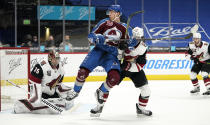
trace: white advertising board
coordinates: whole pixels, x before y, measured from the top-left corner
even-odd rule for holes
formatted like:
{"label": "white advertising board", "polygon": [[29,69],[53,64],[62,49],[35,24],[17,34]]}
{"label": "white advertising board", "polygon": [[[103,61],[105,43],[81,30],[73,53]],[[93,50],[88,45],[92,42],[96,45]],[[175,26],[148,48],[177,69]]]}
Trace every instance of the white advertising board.
{"label": "white advertising board", "polygon": [[[186,59],[184,54],[182,52],[181,54],[175,53],[177,54],[169,53],[162,53],[164,54],[158,53],[148,53],[147,56],[147,63],[144,67],[144,70],[147,75],[177,75],[175,74],[182,75],[180,74],[186,75],[190,73],[190,70],[193,64],[193,61],[187,60]],[[64,64],[66,76],[76,76],[78,71],[79,67],[86,55],[87,54],[61,54],[61,60]],[[31,57],[31,67],[33,67],[35,63],[40,62],[40,60],[45,59],[47,59],[47,54],[32,54]],[[106,74],[105,70],[101,67],[96,67],[98,68],[94,69],[90,76],[105,76]]]}

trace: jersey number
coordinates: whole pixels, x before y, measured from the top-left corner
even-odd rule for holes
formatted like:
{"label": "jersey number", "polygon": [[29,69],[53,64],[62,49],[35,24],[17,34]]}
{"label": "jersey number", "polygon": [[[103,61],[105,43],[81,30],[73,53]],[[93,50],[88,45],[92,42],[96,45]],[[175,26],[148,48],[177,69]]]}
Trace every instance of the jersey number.
{"label": "jersey number", "polygon": [[35,66],[34,72],[37,74],[39,74],[40,69],[36,67]]}

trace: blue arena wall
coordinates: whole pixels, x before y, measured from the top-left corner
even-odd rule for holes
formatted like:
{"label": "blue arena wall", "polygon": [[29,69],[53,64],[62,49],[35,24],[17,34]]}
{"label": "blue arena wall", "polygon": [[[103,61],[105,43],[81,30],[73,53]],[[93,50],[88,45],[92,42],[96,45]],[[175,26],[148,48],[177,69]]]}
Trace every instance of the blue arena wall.
{"label": "blue arena wall", "polygon": [[[90,0],[92,1],[91,5],[97,7],[102,6],[106,9],[110,4],[114,4],[116,3],[121,5],[123,9],[123,17],[127,17],[133,12],[140,10],[144,10],[145,12],[142,16],[142,14],[137,15],[131,19],[131,26],[133,27],[137,26],[144,27],[145,29],[145,36],[148,37],[157,38],[164,37],[168,37],[165,32],[165,36],[162,34],[157,35],[157,33],[160,29],[161,28],[168,30],[166,27],[169,27],[169,22],[171,21],[170,27],[171,25],[172,31],[171,37],[184,37],[188,32],[187,27],[191,27],[195,25],[194,24],[198,23],[199,25],[199,30],[198,30],[202,35],[202,39],[205,41],[209,42],[210,26],[209,21],[210,23],[210,15],[209,17],[210,7],[209,9],[210,1],[208,0],[131,0],[105,0],[107,1]],[[149,41],[146,43],[150,46],[163,47],[177,46],[175,47],[187,47],[188,42],[192,40],[190,38],[189,40],[165,41]],[[198,8],[198,16],[197,13],[197,9],[195,8]],[[171,17],[170,21],[169,20],[169,17]],[[171,15],[169,16],[170,11]],[[156,34],[155,36],[152,35]],[[88,4],[87,1],[86,4]],[[198,2],[198,7],[197,5]]]}

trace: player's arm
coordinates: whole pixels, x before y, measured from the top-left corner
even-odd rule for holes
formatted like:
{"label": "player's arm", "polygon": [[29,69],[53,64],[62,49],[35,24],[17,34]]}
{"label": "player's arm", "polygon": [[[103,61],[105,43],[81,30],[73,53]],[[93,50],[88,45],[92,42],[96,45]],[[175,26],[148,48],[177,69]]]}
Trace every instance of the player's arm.
{"label": "player's arm", "polygon": [[107,20],[108,19],[104,19],[102,20],[98,23],[97,23],[90,33],[89,35],[88,33],[88,37],[89,43],[94,45],[99,44],[104,44],[105,39],[103,35],[102,36],[103,29],[104,31],[104,26]]}
{"label": "player's arm", "polygon": [[146,50],[143,55],[139,55],[136,59],[136,63],[138,63],[141,67],[142,69],[143,67],[146,63],[147,59],[146,61],[146,56],[147,50]]}
{"label": "player's arm", "polygon": [[29,79],[31,90],[33,92],[29,93],[31,94],[29,101],[31,102],[40,101],[42,92],[41,91],[41,82],[44,75],[43,72],[43,70],[40,64],[36,64],[30,74]]}

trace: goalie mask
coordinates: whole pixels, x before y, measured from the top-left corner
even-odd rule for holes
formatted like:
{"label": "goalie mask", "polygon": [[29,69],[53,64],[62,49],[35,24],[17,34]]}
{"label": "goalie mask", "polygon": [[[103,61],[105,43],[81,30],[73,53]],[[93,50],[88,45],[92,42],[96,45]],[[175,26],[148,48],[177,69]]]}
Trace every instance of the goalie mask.
{"label": "goalie mask", "polygon": [[48,56],[48,60],[52,66],[57,66],[58,65],[60,61],[60,57],[59,53],[54,50],[53,50],[49,52]]}

